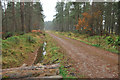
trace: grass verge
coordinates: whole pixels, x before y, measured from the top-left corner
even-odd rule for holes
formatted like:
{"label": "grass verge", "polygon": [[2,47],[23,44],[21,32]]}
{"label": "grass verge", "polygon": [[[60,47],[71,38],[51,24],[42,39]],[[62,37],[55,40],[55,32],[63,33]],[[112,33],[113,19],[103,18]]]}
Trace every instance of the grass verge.
{"label": "grass verge", "polygon": [[[71,73],[75,73],[75,69],[71,66],[74,66],[72,65],[72,61],[70,61],[70,59],[65,55],[63,50],[59,47],[58,46],[56,42],[55,44],[55,41],[51,38],[53,37],[50,37],[47,33],[46,35],[46,41],[47,43],[46,48],[46,52],[47,52],[45,56],[44,57],[43,64],[56,64],[56,63],[60,64],[60,68],[59,69],[60,75],[62,75],[64,79],[67,78],[76,78],[76,76],[75,75],[71,75]],[[67,68],[64,66],[69,66],[69,65],[72,67],[67,67]]]}
{"label": "grass verge", "polygon": [[[116,39],[120,37],[116,35],[106,36],[107,35],[101,36],[97,35],[93,36],[88,36],[87,34],[83,34],[68,32],[53,32],[60,35],[63,35],[72,39],[74,39],[80,41],[89,45],[90,45],[101,48],[114,53],[119,53],[118,48],[118,46],[119,44],[120,46],[120,40],[119,40]],[[115,46],[115,41],[117,40],[117,42],[118,45],[116,45]]]}
{"label": "grass verge", "polygon": [[2,68],[8,68],[17,67],[21,66],[24,62],[25,60],[29,59],[30,56],[31,58],[30,53],[33,53],[36,49],[37,48],[43,45],[43,41],[44,39],[39,37],[43,36],[41,35],[43,34],[35,33],[25,33],[27,34],[17,36],[13,36],[8,38],[4,40],[2,40]]}

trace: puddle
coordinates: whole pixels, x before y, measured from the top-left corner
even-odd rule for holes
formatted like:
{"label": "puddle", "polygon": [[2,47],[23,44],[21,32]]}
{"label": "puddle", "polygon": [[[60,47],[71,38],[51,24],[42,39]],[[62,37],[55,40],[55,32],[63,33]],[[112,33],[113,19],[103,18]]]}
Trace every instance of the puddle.
{"label": "puddle", "polygon": [[48,43],[44,42],[43,47],[43,55],[47,54],[46,53],[46,50],[45,49],[47,44]]}
{"label": "puddle", "polygon": [[46,53],[46,49],[45,49],[47,44],[48,43],[44,42],[43,46],[40,47],[37,52],[37,56],[35,61],[34,64],[41,63],[42,63],[43,60]]}

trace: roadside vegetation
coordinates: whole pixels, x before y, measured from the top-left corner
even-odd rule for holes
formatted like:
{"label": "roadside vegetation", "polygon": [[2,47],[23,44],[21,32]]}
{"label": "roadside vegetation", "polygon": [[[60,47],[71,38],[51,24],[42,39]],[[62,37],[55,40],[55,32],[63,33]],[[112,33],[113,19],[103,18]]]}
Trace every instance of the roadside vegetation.
{"label": "roadside vegetation", "polygon": [[111,35],[107,36],[106,35],[100,36],[98,35],[90,36],[87,34],[82,34],[70,32],[54,32],[57,34],[63,35],[70,38],[77,40],[90,45],[104,49],[114,53],[119,53],[118,48],[118,47],[120,44],[120,36],[115,35]]}
{"label": "roadside vegetation", "polygon": [[43,42],[44,38],[42,37],[43,35],[39,33],[27,33],[23,35],[13,36],[8,38],[4,40],[2,40],[2,61],[3,65],[2,63],[2,68],[9,68],[21,66],[25,61],[26,60],[30,59],[31,55],[30,57],[31,53],[35,53],[33,52],[38,48],[43,45]]}
{"label": "roadside vegetation", "polygon": [[58,34],[64,35],[73,39],[75,39],[93,46],[99,47],[104,49],[115,53],[119,53],[118,50],[118,48],[120,48],[120,21],[118,17],[120,16],[120,14],[118,14],[120,10],[120,5],[119,7],[120,2],[115,2],[101,3],[93,2],[91,5],[90,2],[65,2],[67,3],[61,2],[57,2],[56,6],[55,8],[57,13],[56,13],[55,17],[52,22],[46,22],[46,29],[56,31],[58,31]]}
{"label": "roadside vegetation", "polygon": [[[2,11],[2,31],[1,29],[0,33],[2,36],[2,40],[1,38],[2,44],[2,68],[9,68],[21,66],[26,61],[32,57],[34,55],[29,53],[34,53],[35,50],[42,45],[43,45],[43,36],[40,31],[42,31],[44,28],[44,18],[43,11],[42,7],[41,2],[35,2],[37,3],[31,2],[32,3],[22,2],[15,2],[5,1],[1,1],[0,3]],[[31,63],[32,59],[31,61],[27,61],[30,63]],[[35,31],[39,30],[38,31],[38,32]]]}
{"label": "roadside vegetation", "polygon": [[46,39],[47,43],[46,48],[46,52],[47,52],[45,56],[44,57],[43,64],[60,64],[60,66],[59,71],[61,76],[62,74],[63,78],[75,78],[79,76],[81,75],[77,75],[76,71],[73,66],[73,64],[72,66],[73,61],[71,61],[69,57],[65,55],[64,50],[62,50],[59,46],[58,48],[57,43],[56,44],[52,37],[50,37],[47,33],[46,35]]}

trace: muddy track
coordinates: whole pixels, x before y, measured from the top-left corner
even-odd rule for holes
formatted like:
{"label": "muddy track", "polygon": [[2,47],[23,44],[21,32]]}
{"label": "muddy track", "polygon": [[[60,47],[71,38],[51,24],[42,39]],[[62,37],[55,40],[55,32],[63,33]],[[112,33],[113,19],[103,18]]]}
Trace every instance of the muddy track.
{"label": "muddy track", "polygon": [[75,63],[74,62],[75,67],[80,74],[84,75],[89,78],[117,78],[118,76],[118,55],[105,50],[94,47],[81,42],[76,40],[74,40],[64,36],[58,35],[48,32],[47,32],[50,36],[54,38],[57,42],[66,52],[66,53]]}

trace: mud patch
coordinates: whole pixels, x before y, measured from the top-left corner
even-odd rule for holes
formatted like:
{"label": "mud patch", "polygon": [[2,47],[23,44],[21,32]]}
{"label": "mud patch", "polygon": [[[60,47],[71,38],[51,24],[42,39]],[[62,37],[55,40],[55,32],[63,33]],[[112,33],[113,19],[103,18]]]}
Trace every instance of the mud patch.
{"label": "mud patch", "polygon": [[37,56],[35,62],[34,60],[34,64],[41,63],[43,62],[44,56],[46,54],[46,50],[45,49],[47,44],[48,43],[44,42],[43,46],[40,47],[37,52]]}
{"label": "mud patch", "polygon": [[43,59],[43,53],[42,55],[43,50],[43,46],[39,48],[37,52],[37,56],[35,62],[34,60],[34,64],[41,63]]}
{"label": "mud patch", "polygon": [[47,54],[46,53],[46,47],[47,43],[45,42],[44,41],[43,50],[43,55]]}

